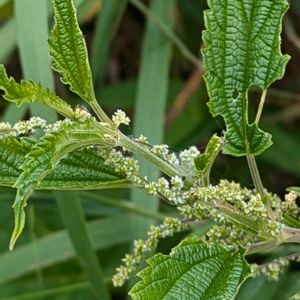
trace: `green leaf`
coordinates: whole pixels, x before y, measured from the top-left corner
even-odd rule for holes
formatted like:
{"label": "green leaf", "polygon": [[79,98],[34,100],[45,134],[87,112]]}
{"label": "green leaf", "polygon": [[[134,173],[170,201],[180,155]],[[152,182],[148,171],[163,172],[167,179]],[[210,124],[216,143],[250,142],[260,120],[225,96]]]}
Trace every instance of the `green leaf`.
{"label": "green leaf", "polygon": [[[95,150],[86,149],[77,150],[69,154],[61,160],[58,164],[36,187],[36,189],[43,190],[88,190],[112,188],[129,187],[129,182],[125,179],[125,175],[117,172],[105,164],[103,160]],[[21,173],[20,166],[25,160],[26,155],[30,152],[38,141],[22,137],[20,141],[8,136],[0,140],[0,186],[13,186],[17,180]]]}
{"label": "green leaf", "polygon": [[147,261],[149,266],[137,275],[143,279],[135,285],[130,292],[130,294],[134,300],[142,300],[146,299],[157,300],[177,299],[183,300],[228,299],[234,299],[239,287],[250,274],[250,268],[244,258],[244,251],[239,251],[230,247],[212,246],[207,245],[197,237],[191,237],[186,239],[173,249],[170,255],[157,254]]}
{"label": "green leaf", "polygon": [[55,18],[55,25],[52,31],[49,39],[50,53],[53,60],[53,68],[62,75],[62,82],[70,85],[70,89],[77,94],[83,99],[89,103],[91,103],[95,101],[91,72],[88,60],[88,55],[86,45],[81,31],[78,24],[76,16],[76,11],[72,0],[67,0],[63,1],[59,0],[52,0]]}
{"label": "green leaf", "polygon": [[213,116],[221,115],[225,121],[227,130],[223,149],[224,153],[236,156],[242,156],[248,154],[258,155],[272,145],[270,134],[264,132],[254,123],[249,124],[248,115],[248,91],[251,86],[257,86],[265,92],[270,85],[276,80],[282,78],[289,56],[280,54],[280,37],[282,18],[288,7],[287,0],[269,0],[259,1],[249,0],[245,1],[235,0],[220,1],[216,0],[209,0],[210,10],[205,12],[205,18],[206,30],[203,35],[205,47],[203,51],[203,57],[206,70],[205,78],[210,99],[209,108]]}
{"label": "green leaf", "polygon": [[49,89],[44,89],[40,84],[36,84],[31,81],[21,81],[21,83],[17,83],[12,77],[8,77],[4,66],[0,64],[0,90],[3,90],[5,93],[3,97],[8,101],[13,102],[18,106],[20,106],[25,103],[32,103],[36,101],[41,103],[55,110],[64,116],[72,118],[74,117],[74,113],[71,107],[65,102],[57,96],[52,93]]}
{"label": "green leaf", "polygon": [[61,125],[58,131],[54,131],[40,139],[39,141],[26,156],[24,162],[20,167],[23,171],[18,178],[14,186],[18,189],[13,207],[14,207],[15,219],[15,227],[10,244],[10,249],[12,249],[17,239],[23,230],[25,223],[25,215],[24,210],[28,198],[33,191],[46,176],[48,174],[52,171],[61,159],[71,152],[77,149],[91,145],[97,145],[115,146],[114,141],[115,137],[104,135],[100,132],[97,123],[90,119],[79,122],[66,122]]}
{"label": "green leaf", "polygon": [[197,169],[201,176],[205,176],[208,177],[210,173],[211,168],[218,154],[221,149],[222,144],[222,140],[219,136],[214,135],[210,140],[207,145],[204,153],[195,158],[194,162]]}

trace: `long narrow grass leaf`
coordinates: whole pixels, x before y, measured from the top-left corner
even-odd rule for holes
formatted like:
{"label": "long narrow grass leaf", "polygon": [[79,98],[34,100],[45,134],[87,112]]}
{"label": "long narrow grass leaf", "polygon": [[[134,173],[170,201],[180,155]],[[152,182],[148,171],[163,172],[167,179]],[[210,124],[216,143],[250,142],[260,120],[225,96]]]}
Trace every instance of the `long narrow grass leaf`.
{"label": "long narrow grass leaf", "polygon": [[[150,142],[159,144],[163,142],[164,120],[164,115],[167,96],[167,91],[169,79],[169,72],[172,49],[171,43],[159,29],[157,26],[148,20],[144,41],[142,59],[139,77],[136,103],[135,108],[135,114],[134,135],[143,134],[148,137]],[[151,11],[158,16],[168,24],[172,25],[174,21],[171,17],[175,4],[175,0],[152,0],[151,5]],[[154,212],[158,210],[158,200],[148,198],[143,192],[136,190],[132,190],[132,197],[133,203],[138,207]],[[143,236],[148,228],[150,222],[142,218],[133,218],[133,230],[140,233],[138,235]],[[158,177],[159,173],[156,168],[152,166],[146,161],[141,161],[141,172],[147,175],[152,180]]]}
{"label": "long narrow grass leaf", "polygon": [[[98,262],[98,259],[94,250],[93,249],[90,237],[86,227],[84,215],[78,195],[67,192],[56,192],[56,197],[61,216],[76,251],[77,257],[91,284],[92,289],[97,299],[101,300],[110,299],[110,297],[103,280],[101,280],[104,276]],[[72,202],[72,206],[70,207],[70,202]]]}
{"label": "long narrow grass leaf", "polygon": [[[44,72],[44,69],[50,67],[50,58],[48,54],[47,40],[48,34],[48,7],[46,1],[32,0],[14,0],[18,43],[22,66],[23,74],[25,79],[33,80],[40,83],[45,87],[51,88],[53,84],[52,72]],[[56,121],[56,112],[45,107],[38,103],[30,105],[31,114],[41,117],[49,121]]]}
{"label": "long narrow grass leaf", "polygon": [[[44,268],[50,266],[64,262],[76,257],[76,253],[66,230],[53,233],[38,240],[35,244],[31,243],[19,247],[12,252],[8,252],[0,255],[0,285],[8,281],[33,272],[38,267]],[[130,241],[134,238],[130,230],[129,223],[129,218],[126,216],[117,216],[115,217],[93,221],[87,224],[87,228],[92,241],[93,247],[95,249],[103,249],[122,243]],[[33,262],[36,262],[33,258],[35,246],[36,247],[40,257],[40,265],[36,266]],[[68,203],[71,207],[72,202]]]}
{"label": "long narrow grass leaf", "polygon": [[104,76],[106,64],[108,58],[108,54],[111,41],[118,27],[127,4],[128,0],[104,0],[102,4],[101,10],[98,16],[96,26],[93,43],[92,54],[92,69],[93,73],[94,81],[97,85],[101,84]]}

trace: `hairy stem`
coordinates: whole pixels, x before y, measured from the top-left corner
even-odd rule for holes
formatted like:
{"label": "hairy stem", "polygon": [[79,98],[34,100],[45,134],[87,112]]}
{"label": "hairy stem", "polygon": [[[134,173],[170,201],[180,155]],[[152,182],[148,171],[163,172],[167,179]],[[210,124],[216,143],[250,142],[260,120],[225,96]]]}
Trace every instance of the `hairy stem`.
{"label": "hairy stem", "polygon": [[120,133],[119,140],[119,146],[123,147],[128,150],[134,153],[143,157],[158,167],[161,171],[169,176],[177,176],[175,175],[182,177],[183,175],[181,171],[167,162],[162,159],[153,153],[147,148],[138,143],[124,135],[124,134]]}
{"label": "hairy stem", "polygon": [[282,230],[282,238],[281,236],[282,243],[300,243],[300,229],[296,228],[288,227],[290,226],[283,225]]}
{"label": "hairy stem", "polygon": [[263,198],[265,195],[265,190],[262,183],[254,155],[249,154],[249,155],[246,156],[250,172],[253,182],[254,186],[256,190],[261,196]]}
{"label": "hairy stem", "polygon": [[100,121],[105,122],[109,124],[112,124],[112,122],[111,120],[103,110],[95,98],[94,100],[90,105],[93,110]]}
{"label": "hairy stem", "polygon": [[247,255],[251,255],[259,252],[271,250],[275,248],[280,245],[280,241],[279,241],[275,239],[270,239],[272,240],[269,240],[257,243],[252,245],[247,249],[245,254]]}

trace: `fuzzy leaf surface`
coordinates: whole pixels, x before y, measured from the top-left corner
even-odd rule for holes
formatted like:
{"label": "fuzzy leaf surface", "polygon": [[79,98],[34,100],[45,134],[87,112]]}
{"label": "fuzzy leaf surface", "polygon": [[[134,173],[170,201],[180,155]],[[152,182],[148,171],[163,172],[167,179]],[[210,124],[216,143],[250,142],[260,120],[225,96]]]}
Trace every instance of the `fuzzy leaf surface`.
{"label": "fuzzy leaf surface", "polygon": [[147,261],[149,265],[137,275],[143,279],[135,285],[130,292],[131,297],[135,300],[142,300],[146,299],[157,300],[209,300],[234,299],[239,287],[245,279],[249,276],[250,268],[245,260],[243,251],[239,251],[228,247],[226,248],[217,245],[209,246],[196,237],[191,237],[186,239],[173,249],[170,255],[157,254]]}
{"label": "fuzzy leaf surface", "polygon": [[82,33],[79,27],[76,16],[76,11],[72,0],[52,0],[54,10],[55,24],[49,39],[50,53],[53,60],[53,68],[62,75],[62,82],[69,85],[71,90],[87,102],[89,103],[93,102],[95,97],[93,87],[91,71],[88,60],[88,55],[85,41]]}
{"label": "fuzzy leaf surface", "polygon": [[[128,181],[125,179],[125,175],[117,172],[105,164],[104,161],[95,150],[85,148],[73,152],[69,154],[59,162],[55,168],[36,186],[36,189],[45,190],[80,190],[101,189],[119,187],[125,187],[129,185]],[[31,151],[38,141],[22,137],[19,141],[14,138],[8,136],[0,140],[0,186],[13,186],[17,180],[21,173],[20,166],[24,163],[26,155]]]}
{"label": "fuzzy leaf surface", "polygon": [[25,103],[29,103],[38,102],[55,110],[62,115],[66,117],[72,118],[74,117],[74,113],[71,106],[54,94],[48,89],[43,88],[40,84],[37,84],[31,81],[27,81],[23,80],[18,84],[12,77],[8,77],[4,66],[0,64],[0,90],[4,91],[3,97],[8,101],[15,103],[18,107]]}
{"label": "fuzzy leaf surface", "polygon": [[77,149],[91,145],[97,145],[114,146],[113,141],[113,136],[110,138],[99,132],[96,122],[91,119],[84,120],[86,121],[70,122],[66,122],[61,125],[58,131],[55,131],[42,137],[26,156],[24,163],[19,167],[22,171],[14,186],[17,190],[16,198],[13,206],[15,215],[15,227],[11,241],[10,248],[12,248],[16,240],[21,233],[25,223],[25,216],[24,209],[27,203],[27,199],[34,190],[40,183],[56,166],[67,154]]}
{"label": "fuzzy leaf surface", "polygon": [[242,156],[248,154],[259,155],[272,144],[271,135],[263,131],[254,123],[248,123],[248,91],[251,86],[256,86],[265,91],[276,80],[282,78],[289,56],[280,54],[280,36],[283,16],[288,7],[288,2],[284,0],[228,0],[224,1],[208,0],[210,10],[205,12],[205,20],[206,30],[203,35],[204,44],[203,57],[206,70],[205,79],[210,99],[209,108],[213,116],[222,115],[226,125],[226,137],[223,152],[235,156]]}

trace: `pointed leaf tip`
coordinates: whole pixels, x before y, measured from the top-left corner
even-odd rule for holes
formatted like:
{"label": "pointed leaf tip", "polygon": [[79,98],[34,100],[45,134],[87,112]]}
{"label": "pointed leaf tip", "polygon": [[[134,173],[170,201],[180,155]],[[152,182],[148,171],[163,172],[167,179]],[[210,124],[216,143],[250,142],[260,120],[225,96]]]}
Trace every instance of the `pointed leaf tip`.
{"label": "pointed leaf tip", "polygon": [[68,84],[73,92],[79,95],[84,100],[89,103],[94,102],[94,94],[91,71],[89,64],[86,44],[78,23],[76,15],[76,10],[72,0],[52,0],[54,10],[55,24],[48,41],[50,49],[50,54],[53,60],[53,69],[62,75],[61,79],[63,83]]}

